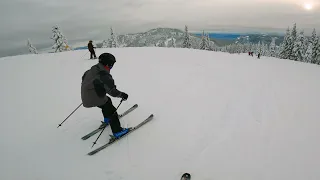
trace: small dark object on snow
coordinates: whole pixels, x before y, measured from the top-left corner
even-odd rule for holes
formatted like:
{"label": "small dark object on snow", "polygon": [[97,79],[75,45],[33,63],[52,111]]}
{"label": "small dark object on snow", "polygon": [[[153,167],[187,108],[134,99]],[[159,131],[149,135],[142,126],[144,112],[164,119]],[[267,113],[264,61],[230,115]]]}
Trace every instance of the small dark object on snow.
{"label": "small dark object on snow", "polygon": [[181,180],[191,180],[191,175],[188,173],[184,173],[181,178]]}

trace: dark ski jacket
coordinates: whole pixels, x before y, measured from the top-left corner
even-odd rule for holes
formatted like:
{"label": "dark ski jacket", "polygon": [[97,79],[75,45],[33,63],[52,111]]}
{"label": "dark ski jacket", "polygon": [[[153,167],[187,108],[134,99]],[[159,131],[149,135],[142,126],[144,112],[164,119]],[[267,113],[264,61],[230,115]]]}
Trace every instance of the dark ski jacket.
{"label": "dark ski jacket", "polygon": [[108,101],[108,97],[105,95],[107,94],[111,95],[113,97],[121,97],[122,92],[117,89],[109,70],[106,69],[105,66],[100,63],[98,63],[85,72],[82,77],[81,90],[81,97],[83,104],[84,107],[88,108],[93,107],[100,106],[104,104]]}
{"label": "dark ski jacket", "polygon": [[88,46],[89,51],[94,51],[94,47],[92,43],[90,42],[89,41]]}

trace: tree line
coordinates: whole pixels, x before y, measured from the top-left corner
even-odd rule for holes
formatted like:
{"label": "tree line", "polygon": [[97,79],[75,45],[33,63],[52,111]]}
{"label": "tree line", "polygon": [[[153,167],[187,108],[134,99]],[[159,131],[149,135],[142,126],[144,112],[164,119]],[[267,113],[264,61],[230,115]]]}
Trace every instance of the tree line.
{"label": "tree line", "polygon": [[[303,29],[298,34],[297,26],[295,23],[292,28],[288,27],[283,41],[280,45],[276,45],[274,37],[269,45],[262,42],[255,44],[248,42],[244,43],[236,41],[236,42],[226,46],[220,47],[214,44],[210,39],[208,34],[203,31],[200,44],[195,46],[202,50],[217,51],[232,53],[245,53],[252,52],[256,54],[260,54],[262,56],[274,57],[282,59],[286,59],[303,62],[316,64],[320,64],[320,39],[317,35],[315,28],[310,37],[305,36]],[[73,49],[68,45],[68,41],[61,31],[60,26],[53,26],[52,31],[53,34],[51,38],[53,40],[53,44],[52,48],[55,52],[59,52],[71,50]],[[110,31],[111,35],[109,39],[102,42],[102,48],[114,48],[119,47],[117,42],[117,38],[111,26]],[[186,24],[184,31],[183,39],[182,48],[193,48],[190,39],[190,34],[188,31],[188,27]],[[38,52],[29,39],[28,38],[27,45],[31,53],[37,54]],[[175,42],[172,37],[172,45],[169,47],[176,47]],[[161,47],[165,47],[162,44]]]}

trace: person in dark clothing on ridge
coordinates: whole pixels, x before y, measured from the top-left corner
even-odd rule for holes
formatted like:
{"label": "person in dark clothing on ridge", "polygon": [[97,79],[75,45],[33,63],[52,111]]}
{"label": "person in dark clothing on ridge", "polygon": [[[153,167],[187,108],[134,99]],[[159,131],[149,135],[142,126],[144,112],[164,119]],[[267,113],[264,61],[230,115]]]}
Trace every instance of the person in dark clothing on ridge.
{"label": "person in dark clothing on ridge", "polygon": [[103,125],[105,126],[110,123],[111,129],[113,134],[116,139],[128,133],[131,128],[122,128],[119,121],[118,114],[115,107],[113,105],[110,97],[105,94],[108,94],[113,97],[123,98],[121,100],[127,100],[128,96],[126,93],[122,92],[117,89],[113,78],[110,73],[110,71],[114,65],[116,61],[115,57],[109,53],[104,53],[99,56],[99,62],[84,73],[82,77],[81,90],[81,97],[84,107],[87,108],[97,107],[101,109],[104,119]]}
{"label": "person in dark clothing on ridge", "polygon": [[90,59],[93,59],[93,55],[95,60],[96,59],[97,59],[94,49],[95,48],[92,43],[94,41],[90,40],[88,44],[88,49],[90,53]]}

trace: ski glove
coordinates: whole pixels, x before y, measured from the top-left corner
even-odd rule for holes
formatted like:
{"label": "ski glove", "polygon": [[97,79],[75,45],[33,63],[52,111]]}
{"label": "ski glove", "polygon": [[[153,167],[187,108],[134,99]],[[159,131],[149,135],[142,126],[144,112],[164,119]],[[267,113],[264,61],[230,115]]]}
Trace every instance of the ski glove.
{"label": "ski glove", "polygon": [[122,100],[127,100],[128,98],[128,94],[127,94],[123,92],[122,92],[120,96],[121,96]]}

